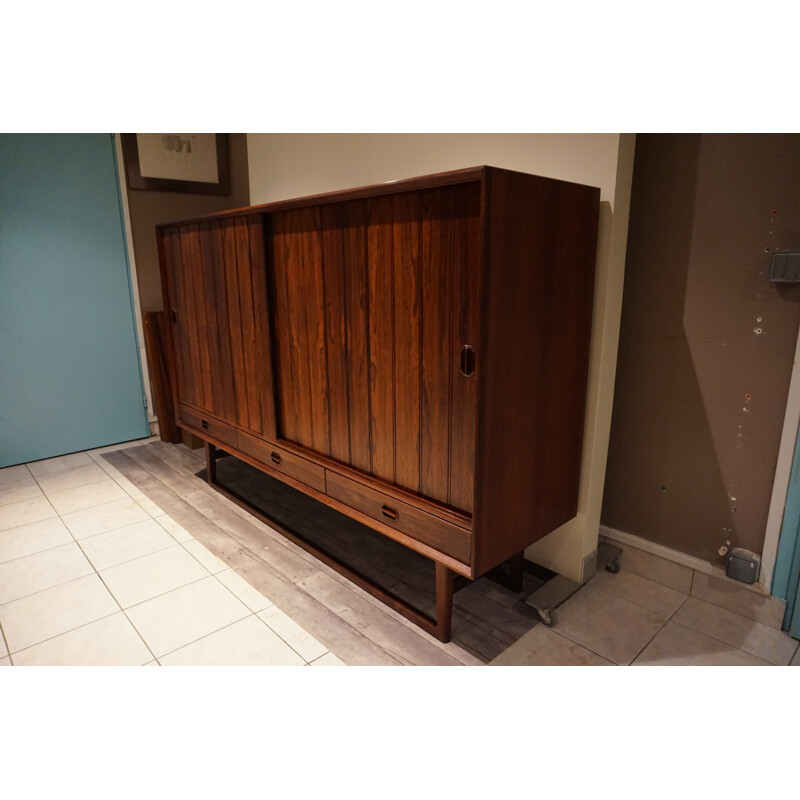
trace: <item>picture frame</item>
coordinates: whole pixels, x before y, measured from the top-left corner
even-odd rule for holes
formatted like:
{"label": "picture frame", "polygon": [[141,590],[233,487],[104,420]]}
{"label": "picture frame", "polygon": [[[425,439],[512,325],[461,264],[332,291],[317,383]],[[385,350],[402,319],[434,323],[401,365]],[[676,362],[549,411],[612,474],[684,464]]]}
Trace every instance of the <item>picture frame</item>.
{"label": "picture frame", "polygon": [[120,135],[128,185],[129,189],[215,195],[226,196],[230,194],[230,179],[228,141],[228,134],[144,134],[126,133]]}

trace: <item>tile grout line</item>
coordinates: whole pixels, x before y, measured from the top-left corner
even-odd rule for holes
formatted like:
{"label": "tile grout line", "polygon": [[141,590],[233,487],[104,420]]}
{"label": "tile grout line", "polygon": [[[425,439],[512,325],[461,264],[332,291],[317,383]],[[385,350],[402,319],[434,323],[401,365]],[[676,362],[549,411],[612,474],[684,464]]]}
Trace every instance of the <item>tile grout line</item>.
{"label": "tile grout line", "polygon": [[[89,557],[83,549],[79,541],[75,539],[75,543],[91,567],[94,575],[98,578],[112,599],[117,605],[119,609],[123,614],[144,644],[147,649],[155,659],[155,655],[150,647],[128,616],[124,609],[114,594],[113,594],[100,574],[97,570]],[[69,633],[80,628],[93,623],[117,613],[116,611],[111,614],[107,614],[92,621],[60,633],[36,643],[36,644],[40,644],[46,641],[48,641],[66,633]],[[70,530],[70,535],[74,536]],[[81,576],[85,578],[90,576]],[[81,580],[79,578],[74,580]]]}
{"label": "tile grout line", "polygon": [[[119,601],[110,589],[103,578],[100,573],[97,569],[89,556],[85,551],[81,544],[81,540],[78,540],[63,518],[59,513],[58,518],[68,531],[70,535],[89,564],[97,577],[100,581],[110,596],[117,605],[120,612],[122,612],[125,618],[139,637],[146,648],[155,659],[155,655],[149,645],[144,638],[141,633],[136,627],[124,609]],[[121,526],[121,528],[114,530],[120,530],[124,528],[130,526]],[[123,487],[119,487],[124,490],[127,496],[128,492]],[[106,615],[97,619],[102,619],[106,617],[112,615]],[[94,506],[94,508],[98,507],[100,505],[104,505],[104,503],[100,503],[98,506]],[[50,640],[57,637],[49,637]],[[93,537],[82,537],[87,539]],[[65,631],[63,633],[72,632],[70,631]],[[95,460],[89,456],[92,461]],[[99,620],[93,620],[94,623]],[[70,630],[76,630],[76,628]],[[38,485],[38,479],[37,482]]]}
{"label": "tile grout line", "polygon": [[[217,493],[214,494],[214,499],[223,504],[223,506],[229,506],[231,510],[235,511],[241,516],[252,524],[258,522],[257,520],[253,520],[251,515],[246,514],[246,512],[243,513],[239,506],[235,504],[227,498],[223,496],[217,496]],[[220,528],[224,532],[236,543],[239,548],[242,548],[250,552],[255,556],[256,554],[251,552],[247,544],[243,543],[234,537],[227,533],[226,529]],[[216,527],[220,527],[214,518],[210,516],[204,511],[199,509],[195,509],[199,514],[205,518],[208,522]],[[312,638],[317,638],[312,636],[303,626],[298,623],[289,615],[282,611],[278,605],[274,603],[272,603],[273,606],[283,613],[296,625],[308,634]],[[175,494],[172,488],[161,480],[158,476],[148,473],[155,480],[163,486],[165,490],[171,494]],[[298,553],[300,557],[307,561],[311,564],[316,564],[316,559],[308,555],[304,550]],[[280,540],[276,540],[276,544],[286,547],[293,553],[292,547],[290,547],[288,542]],[[174,470],[179,472],[175,466],[167,462],[165,462],[167,466]],[[363,635],[365,635],[359,631],[350,623],[346,623],[355,631]],[[199,540],[195,539],[194,540],[199,542],[201,545],[205,547]],[[275,630],[276,635],[280,636],[280,634]],[[192,474],[191,478],[196,478],[196,476]],[[170,516],[165,513],[164,516]],[[333,652],[328,649],[327,652]],[[291,647],[288,643],[287,641],[287,645]]]}
{"label": "tile grout line", "polygon": [[[787,666],[785,665],[778,664],[763,656],[730,643],[704,630],[700,629],[685,621],[670,620],[676,624],[712,639],[722,644],[766,662],[771,665],[776,666]],[[756,624],[762,624],[744,617],[740,617],[746,622]],[[730,613],[735,614],[735,612],[730,612],[729,610],[719,606],[714,607]],[[767,626],[763,626],[772,630],[775,630]],[[793,652],[793,656],[796,651],[797,646]],[[800,645],[800,641],[796,644]],[[791,662],[791,656],[789,660]]]}
{"label": "tile grout line", "polygon": [[[271,631],[292,650],[292,652],[296,653],[301,660],[307,665],[309,663],[299,652],[298,653],[294,647],[281,636],[279,632],[274,630],[271,626],[267,625],[269,624],[264,620],[257,616],[259,615],[257,614],[261,612],[253,612],[246,603],[236,596],[234,592],[231,590],[223,583],[216,578],[216,573],[211,573],[205,565],[189,550],[184,546],[188,541],[187,539],[187,542],[178,542],[177,544],[181,546],[185,552],[191,556],[198,563],[209,572],[210,577],[214,578],[219,585],[223,586],[223,588],[227,591],[248,610],[251,614],[255,617]],[[219,558],[207,548],[193,536],[192,537],[191,541],[193,542],[197,542],[200,546],[207,550],[211,555],[217,558]],[[236,574],[232,567],[225,562],[221,559],[220,560],[221,562],[226,565],[226,570],[222,570],[225,571],[229,570],[234,571],[235,575]],[[271,606],[276,608],[280,611],[279,607],[275,605],[273,601],[269,600],[269,598],[264,598],[267,599],[269,603],[270,601]],[[166,516],[171,519],[172,519],[167,512],[164,512],[162,508],[162,514],[158,515],[159,517],[162,516]],[[162,483],[166,490],[167,488],[170,492],[172,490],[160,481],[157,482]],[[310,636],[311,636],[305,629],[298,625],[302,630]],[[194,642],[190,642],[181,646],[184,647],[189,645],[187,644],[191,644]],[[125,478],[127,480],[131,483],[131,485],[135,486],[132,481],[129,481],[129,479]],[[116,467],[113,466],[115,465],[109,464],[109,466],[113,467],[116,471]],[[199,639],[192,641],[197,641],[205,637],[199,637]],[[144,497],[148,496],[142,492],[141,493]],[[217,629],[220,630],[224,629],[224,627],[230,627],[228,626],[223,626],[223,628]],[[126,487],[120,487],[122,488],[129,494],[125,488]],[[291,619],[292,618],[287,615],[285,616],[291,620]],[[206,515],[202,513],[204,512],[199,512],[205,517]],[[156,519],[151,515],[149,516],[153,519]],[[250,587],[255,589],[253,590],[255,591],[259,591],[254,588],[254,587]],[[157,481],[159,479],[158,478],[154,476]],[[214,521],[209,519],[210,523]],[[213,631],[211,633],[215,633],[218,631]],[[326,652],[330,652],[330,651],[326,649]],[[285,613],[286,612],[281,611],[281,613]],[[188,530],[187,533],[191,534]],[[166,532],[170,535],[168,531],[166,531]],[[207,635],[211,635],[210,633],[209,634],[205,634]],[[113,474],[111,477],[112,477],[113,480]],[[236,624],[234,623],[229,623],[232,624]],[[183,587],[179,587],[177,588],[181,588]],[[145,602],[147,601],[143,601],[141,602]],[[264,609],[262,610],[266,610],[268,609]],[[204,580],[205,578],[201,579]],[[120,474],[122,474],[121,471]],[[125,477],[124,474],[123,477]],[[153,502],[152,499],[151,502]],[[264,596],[263,593],[262,596]],[[294,622],[293,619],[292,622]],[[162,595],[157,595],[160,596]],[[298,623],[293,623],[296,624]],[[313,638],[315,637],[310,637]],[[179,649],[181,648],[176,648]],[[170,651],[173,652],[175,651]]]}
{"label": "tile grout line", "polygon": [[[538,621],[531,630],[532,630],[541,625],[546,629],[559,636],[566,641],[590,652],[602,659],[616,666],[622,666],[607,656],[601,654],[584,644],[575,641],[567,636],[567,635],[556,630],[558,624],[556,620],[556,624],[552,627],[549,627]],[[482,666],[489,666],[486,664]]]}
{"label": "tile grout line", "polygon": [[[166,653],[158,657],[153,656],[158,660],[158,658],[165,657],[182,649],[220,632],[252,616],[256,618],[287,645],[307,666],[309,662],[299,653],[263,620],[258,617],[258,612],[253,612],[248,608],[250,614],[227,624],[213,631],[209,632]],[[159,665],[162,666],[159,660]]]}
{"label": "tile grout line", "polygon": [[[276,630],[267,622],[258,616],[258,614],[263,612],[257,612],[256,615],[263,624],[264,624],[274,633],[307,664],[309,664],[308,660],[304,657]],[[298,624],[285,612],[277,606],[273,604],[273,607],[277,609],[282,614],[288,618],[295,625],[306,633],[309,637],[318,642],[321,646],[325,646]],[[327,647],[325,652],[331,652]],[[264,609],[265,612],[268,609]]]}
{"label": "tile grout line", "polygon": [[[86,574],[64,580],[49,586],[44,587],[35,591],[14,598],[6,601],[0,604],[1,608],[15,602],[32,597],[42,592],[57,588],[87,577],[90,577],[91,573]],[[67,543],[41,552],[49,552],[60,547],[69,547],[71,543]],[[40,553],[34,553],[22,558],[36,557]],[[94,568],[90,563],[89,565],[94,572]],[[23,559],[16,559],[13,561],[18,561]],[[5,562],[10,564],[11,562]]]}
{"label": "tile grout line", "polygon": [[[156,662],[160,664],[152,649],[146,641],[140,632],[136,627],[116,597],[111,591],[95,566],[91,559],[85,551],[81,544],[81,540],[77,539],[75,535],[61,515],[55,508],[50,500],[50,498],[42,486],[37,476],[33,474],[26,463],[25,467],[29,474],[36,484],[42,496],[53,511],[55,516],[47,519],[58,518],[69,534],[73,541],[77,546],[91,568],[93,572],[86,575],[56,584],[39,591],[47,591],[50,589],[65,585],[76,580],[80,580],[93,574],[98,578],[114,602],[117,606],[119,610],[125,617],[128,622],[139,637],[145,647]],[[115,611],[110,614],[106,614],[82,625],[79,625],[66,631],[62,631],[54,636],[47,637],[44,639],[31,645],[27,648],[23,648],[16,652],[21,652],[32,647],[39,645],[65,634],[70,633],[81,628],[112,616],[118,612]],[[109,479],[113,481],[126,495],[128,497],[136,502],[134,498],[130,494],[129,490],[114,479],[114,477],[104,470],[103,471]],[[3,640],[7,650],[10,663],[14,666],[14,659],[7,641],[0,625],[0,633],[3,637]],[[81,467],[66,467],[61,470],[55,470],[44,475],[50,475],[57,474],[61,472],[65,472],[71,469],[78,469]],[[101,481],[90,481],[85,484],[81,484],[77,487],[69,487],[72,488],[79,488],[100,482]],[[90,506],[85,509],[76,509],[76,511],[82,511],[98,507],[106,503],[100,503],[94,506]],[[97,460],[93,456],[93,455],[83,450],[93,463],[97,464]],[[15,602],[15,600],[23,599],[23,597],[31,597],[40,592],[34,592],[32,593],[8,602]],[[50,548],[46,548],[38,553],[51,550],[63,545],[57,545],[56,547]],[[22,527],[25,525],[31,523],[23,523],[22,525],[3,530],[12,530],[17,527]],[[120,526],[120,528],[112,529],[113,530],[120,530],[131,526]],[[148,514],[148,518],[152,519],[153,517],[144,508],[143,510]],[[95,535],[99,535],[103,533],[107,533],[112,531],[102,531]],[[83,537],[83,539],[93,538],[91,537]],[[35,555],[39,553],[29,554],[30,555]],[[181,543],[176,542],[176,546]],[[19,560],[17,559],[12,559],[11,561]],[[134,525],[139,523],[130,523]],[[170,535],[168,531],[164,532]],[[70,491],[68,489],[62,491]]]}
{"label": "tile grout line", "polygon": [[[665,622],[659,628],[647,641],[643,646],[627,664],[620,664],[609,657],[598,653],[595,654],[613,663],[618,666],[631,666],[634,662],[661,631],[671,619],[672,615],[676,614],[678,609],[677,609],[668,617],[633,601],[608,591],[601,586],[595,586],[595,591],[598,591],[608,596],[625,602],[635,607],[649,612],[665,619]],[[566,639],[581,647],[583,647],[591,652],[595,652],[584,644],[574,640],[562,633],[561,636]],[[688,595],[687,595],[678,608],[684,604],[688,598]],[[585,588],[589,585],[590,581],[587,582],[581,589]],[[651,580],[642,576],[638,576],[647,580]],[[654,583],[658,583],[657,581],[653,581]]]}
{"label": "tile grout line", "polygon": [[2,621],[0,621],[0,637],[2,637],[3,642],[5,646],[6,652],[9,659],[11,665],[14,666],[13,660],[11,656],[11,651],[4,633],[2,625]]}
{"label": "tile grout line", "polygon": [[[41,488],[32,475],[27,478],[22,478],[12,481],[0,484],[0,496],[7,487],[12,487],[16,484],[32,480],[36,483],[36,487],[41,494],[42,492]],[[19,499],[21,500],[14,500],[6,501],[0,500],[0,508],[18,502],[24,502],[27,500],[33,500],[41,495],[35,495],[34,497]]]}

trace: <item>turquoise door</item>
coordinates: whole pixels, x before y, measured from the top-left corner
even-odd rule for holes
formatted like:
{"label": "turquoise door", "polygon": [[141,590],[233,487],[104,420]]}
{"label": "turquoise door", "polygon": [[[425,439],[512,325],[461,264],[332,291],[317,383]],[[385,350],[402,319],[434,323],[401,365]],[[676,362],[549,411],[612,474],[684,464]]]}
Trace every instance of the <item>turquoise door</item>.
{"label": "turquoise door", "polygon": [[783,627],[792,637],[800,639],[800,594],[798,590],[800,582],[800,436],[796,444],[787,498],[771,590],[773,595],[786,601],[786,610]]}
{"label": "turquoise door", "polygon": [[134,321],[128,261],[123,226],[113,138],[110,134],[0,134],[0,467],[147,436],[149,432]]}

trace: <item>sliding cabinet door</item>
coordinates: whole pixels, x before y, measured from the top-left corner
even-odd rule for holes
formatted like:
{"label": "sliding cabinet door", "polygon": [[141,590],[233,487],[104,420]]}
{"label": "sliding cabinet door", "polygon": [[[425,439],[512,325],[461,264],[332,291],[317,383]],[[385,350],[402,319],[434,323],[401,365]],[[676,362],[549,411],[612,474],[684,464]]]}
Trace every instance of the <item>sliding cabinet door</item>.
{"label": "sliding cabinet door", "polygon": [[461,371],[461,350],[477,344],[480,247],[478,183],[394,195],[271,214],[271,287],[276,365],[277,428],[281,437],[419,495],[470,514],[472,506],[476,392],[475,359],[469,356],[466,376]]}
{"label": "sliding cabinet door", "polygon": [[173,313],[173,335],[176,353],[177,391],[179,401],[258,433],[274,436],[274,404],[272,394],[263,229],[260,217],[245,217],[165,229],[162,234],[162,255],[168,275],[169,297]]}

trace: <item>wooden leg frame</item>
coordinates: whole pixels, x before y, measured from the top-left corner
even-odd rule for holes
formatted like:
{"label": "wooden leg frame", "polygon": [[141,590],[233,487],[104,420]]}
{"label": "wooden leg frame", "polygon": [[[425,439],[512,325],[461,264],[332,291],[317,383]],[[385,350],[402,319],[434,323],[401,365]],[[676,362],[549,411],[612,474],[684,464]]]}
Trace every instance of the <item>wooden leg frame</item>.
{"label": "wooden leg frame", "polygon": [[450,641],[453,597],[454,572],[439,562],[435,562],[436,620],[430,617],[401,599],[389,591],[379,586],[360,573],[343,564],[332,556],[273,520],[233,491],[220,485],[217,480],[216,460],[224,453],[206,441],[207,480],[210,486],[277,530],[288,539],[311,554],[358,586],[444,643]]}

